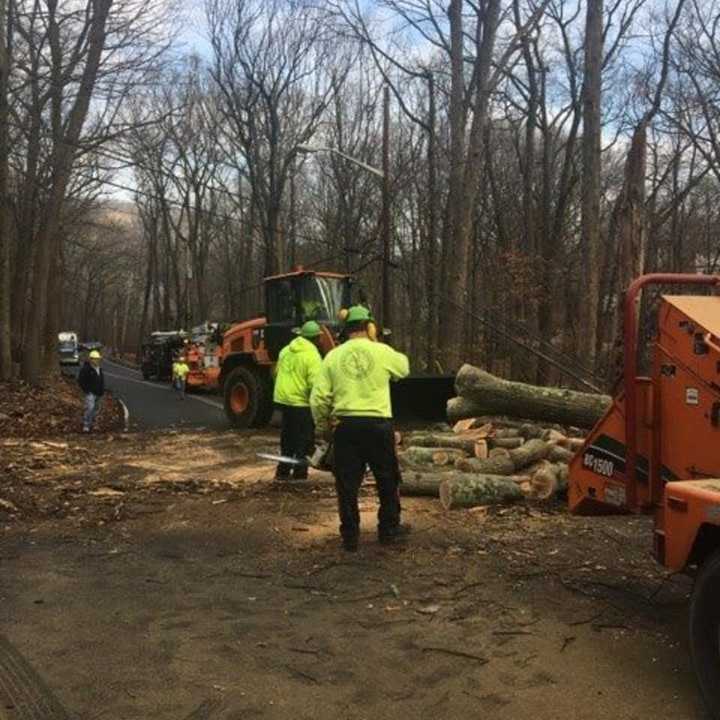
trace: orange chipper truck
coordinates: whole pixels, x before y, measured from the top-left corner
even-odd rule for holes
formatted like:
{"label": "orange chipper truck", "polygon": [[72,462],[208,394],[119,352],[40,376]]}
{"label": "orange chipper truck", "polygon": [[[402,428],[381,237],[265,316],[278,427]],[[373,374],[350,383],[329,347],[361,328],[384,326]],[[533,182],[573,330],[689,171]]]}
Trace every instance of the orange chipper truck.
{"label": "orange chipper truck", "polygon": [[570,465],[569,504],[572,513],[591,515],[625,512],[653,514],[655,522],[654,549],[658,561],[672,571],[688,571],[696,575],[690,607],[689,637],[692,658],[702,695],[713,718],[720,718],[720,295],[662,295],[650,377],[637,376],[637,305],[643,288],[653,284],[700,285],[712,289],[720,286],[720,276],[655,274],[639,277],[627,290],[624,312],[625,358],[623,387],[604,417],[599,421]]}

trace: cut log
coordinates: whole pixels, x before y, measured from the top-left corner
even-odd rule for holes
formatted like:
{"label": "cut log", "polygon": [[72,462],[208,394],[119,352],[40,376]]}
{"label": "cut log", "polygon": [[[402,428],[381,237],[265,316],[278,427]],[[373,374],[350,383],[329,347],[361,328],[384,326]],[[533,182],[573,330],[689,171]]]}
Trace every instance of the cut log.
{"label": "cut log", "polygon": [[476,439],[472,436],[468,437],[462,435],[446,434],[422,434],[420,435],[414,435],[408,439],[408,443],[414,446],[436,448],[440,447],[447,448],[451,448],[463,450],[467,455],[474,455]]}
{"label": "cut log", "polygon": [[510,457],[516,470],[526,467],[538,461],[546,458],[553,446],[545,441],[538,439],[533,439],[528,441],[518,448],[510,451]]}
{"label": "cut log", "polygon": [[524,444],[524,439],[521,437],[494,437],[490,439],[490,445],[495,448],[499,448],[514,449],[518,448]]}
{"label": "cut log", "polygon": [[508,450],[508,456],[498,454],[483,460],[472,458],[459,459],[455,463],[455,467],[463,472],[498,475],[510,475],[540,460],[545,459],[553,446],[539,439],[533,439],[523,444],[519,448]]}
{"label": "cut log", "polygon": [[558,444],[562,445],[565,448],[575,453],[581,449],[585,442],[585,438],[569,437],[563,441]]}
{"label": "cut log", "polygon": [[519,428],[520,435],[527,440],[530,439],[541,438],[545,429],[538,425],[530,423],[522,423]]}
{"label": "cut log", "polygon": [[558,462],[569,463],[574,457],[575,453],[568,449],[560,445],[553,445],[550,450],[547,456],[547,459],[553,462]]}
{"label": "cut log", "polygon": [[465,452],[461,449],[437,447],[433,448],[414,446],[409,446],[402,453],[403,457],[411,464],[421,464],[428,463],[440,466],[452,464],[457,460],[466,457]]}
{"label": "cut log", "polygon": [[461,472],[482,474],[499,475],[512,475],[515,469],[514,463],[510,457],[492,457],[494,458],[480,459],[471,458],[457,460],[454,467]]}
{"label": "cut log", "polygon": [[480,439],[475,441],[474,452],[474,457],[478,459],[484,459],[488,458],[489,450],[488,441],[484,439]]}
{"label": "cut log", "polygon": [[519,484],[507,477],[490,475],[479,475],[481,476],[449,477],[444,480],[439,489],[440,500],[444,510],[482,505],[507,503],[522,499],[524,496]]}
{"label": "cut log", "polygon": [[567,439],[565,434],[554,429],[550,428],[545,431],[542,435],[542,439],[549,442],[558,443]]}
{"label": "cut log", "polygon": [[490,449],[488,457],[492,458],[501,457],[510,458],[510,454],[508,448],[498,447]]}
{"label": "cut log", "polygon": [[419,470],[404,470],[402,476],[402,481],[399,487],[401,496],[438,497],[440,485],[444,479],[456,476],[456,473],[445,473],[423,472]]}
{"label": "cut log", "polygon": [[465,364],[456,375],[456,389],[460,397],[448,401],[448,417],[453,422],[463,418],[497,414],[583,427],[592,427],[610,406],[611,398],[607,395],[583,393],[560,388],[540,387],[504,380],[473,366]]}
{"label": "cut log", "polygon": [[561,492],[567,490],[568,474],[568,470],[567,465],[560,463],[554,463],[547,462],[533,474],[531,482],[532,489],[531,496],[537,499],[548,499]]}
{"label": "cut log", "polygon": [[521,438],[521,433],[519,428],[500,428],[494,431],[493,437],[497,439],[516,438]]}
{"label": "cut log", "polygon": [[472,417],[460,420],[453,425],[453,432],[457,433],[461,433],[470,429],[475,425],[477,419]]}

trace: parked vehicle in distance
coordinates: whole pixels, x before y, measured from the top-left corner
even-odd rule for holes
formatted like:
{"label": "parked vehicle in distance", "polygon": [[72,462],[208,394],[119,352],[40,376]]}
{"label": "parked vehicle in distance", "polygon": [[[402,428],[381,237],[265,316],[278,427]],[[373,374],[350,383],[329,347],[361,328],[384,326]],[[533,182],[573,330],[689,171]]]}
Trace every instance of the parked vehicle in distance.
{"label": "parked vehicle in distance", "polygon": [[89,352],[95,350],[101,351],[103,347],[103,342],[92,340],[87,341],[83,341],[79,346],[81,350]]}
{"label": "parked vehicle in distance", "polygon": [[76,332],[66,331],[58,333],[58,352],[60,365],[79,365],[79,349]]}

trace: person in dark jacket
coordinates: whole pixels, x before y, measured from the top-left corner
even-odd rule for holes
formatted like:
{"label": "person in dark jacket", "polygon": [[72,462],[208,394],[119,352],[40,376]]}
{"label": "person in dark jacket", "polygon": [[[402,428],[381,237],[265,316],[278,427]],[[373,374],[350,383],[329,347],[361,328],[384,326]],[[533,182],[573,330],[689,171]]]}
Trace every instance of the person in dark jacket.
{"label": "person in dark jacket", "polygon": [[83,432],[88,433],[91,431],[97,414],[100,408],[100,400],[104,393],[104,377],[101,365],[101,355],[96,349],[89,353],[89,358],[84,364],[78,376],[78,382],[82,391],[85,395],[85,406],[83,418]]}

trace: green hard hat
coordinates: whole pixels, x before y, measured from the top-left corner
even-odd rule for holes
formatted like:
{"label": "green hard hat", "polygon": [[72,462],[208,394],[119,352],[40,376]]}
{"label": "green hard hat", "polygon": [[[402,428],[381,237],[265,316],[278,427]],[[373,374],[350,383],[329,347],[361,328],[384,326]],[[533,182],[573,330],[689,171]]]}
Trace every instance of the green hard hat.
{"label": "green hard hat", "polygon": [[356,305],[349,308],[345,321],[348,324],[363,322],[372,320],[372,316],[368,308],[360,305]]}
{"label": "green hard hat", "polygon": [[315,321],[311,320],[304,323],[300,329],[296,331],[301,337],[309,339],[313,339],[321,335],[322,331],[320,325]]}

